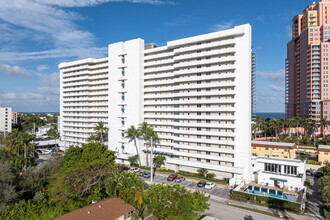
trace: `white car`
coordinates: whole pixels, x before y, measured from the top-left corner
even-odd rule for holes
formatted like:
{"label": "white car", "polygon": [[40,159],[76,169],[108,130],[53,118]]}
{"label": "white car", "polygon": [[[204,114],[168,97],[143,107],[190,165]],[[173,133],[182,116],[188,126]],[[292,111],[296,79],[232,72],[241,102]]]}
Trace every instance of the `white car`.
{"label": "white car", "polygon": [[140,168],[136,167],[134,167],[130,169],[131,172],[136,173],[140,172]]}
{"label": "white car", "polygon": [[217,185],[215,183],[211,182],[207,182],[205,186],[205,189],[212,189]]}
{"label": "white car", "polygon": [[42,149],[41,151],[43,155],[51,154],[53,152],[50,150],[46,149]]}

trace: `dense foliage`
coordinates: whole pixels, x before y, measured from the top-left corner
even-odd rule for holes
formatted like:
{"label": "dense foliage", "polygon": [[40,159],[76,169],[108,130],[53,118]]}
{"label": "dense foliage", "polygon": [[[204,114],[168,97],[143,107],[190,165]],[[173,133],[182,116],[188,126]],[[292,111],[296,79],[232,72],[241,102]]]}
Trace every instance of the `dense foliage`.
{"label": "dense foliage", "polygon": [[[21,170],[16,166],[15,159],[9,158],[22,157],[7,151],[0,149],[0,219],[52,219],[87,205],[93,201],[97,201],[111,197],[119,197],[133,205],[136,209],[132,217],[135,219],[143,218],[148,215],[153,214],[156,219],[169,219],[173,217],[180,219],[198,219],[201,212],[205,211],[208,207],[208,197],[198,191],[193,193],[180,186],[152,185],[147,189],[145,182],[136,174],[125,171],[119,172],[115,163],[115,156],[113,151],[109,151],[102,143],[90,143],[77,147],[71,146],[63,157],[59,161],[45,162],[37,166],[26,166]],[[6,155],[10,155],[6,160]]]}
{"label": "dense foliage", "polygon": [[322,186],[320,190],[320,194],[321,198],[325,203],[326,205],[330,206],[330,163],[327,163],[325,167],[324,168],[324,176],[319,179],[318,181],[321,186]]}

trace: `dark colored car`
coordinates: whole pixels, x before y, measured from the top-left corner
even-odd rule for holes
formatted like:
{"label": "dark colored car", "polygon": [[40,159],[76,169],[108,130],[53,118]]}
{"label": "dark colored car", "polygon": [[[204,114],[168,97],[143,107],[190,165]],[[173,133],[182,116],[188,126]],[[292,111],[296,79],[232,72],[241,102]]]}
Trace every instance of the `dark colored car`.
{"label": "dark colored car", "polygon": [[169,177],[168,175],[167,181],[171,181],[175,180],[178,176],[176,173],[172,173]]}
{"label": "dark colored car", "polygon": [[204,187],[206,184],[206,182],[204,181],[199,181],[197,184],[198,187]]}
{"label": "dark colored car", "polygon": [[314,176],[318,178],[323,176],[324,175],[323,172],[319,171],[316,171],[314,174]]}
{"label": "dark colored car", "polygon": [[139,174],[139,176],[143,176],[146,172],[147,171],[141,171],[137,174]]}

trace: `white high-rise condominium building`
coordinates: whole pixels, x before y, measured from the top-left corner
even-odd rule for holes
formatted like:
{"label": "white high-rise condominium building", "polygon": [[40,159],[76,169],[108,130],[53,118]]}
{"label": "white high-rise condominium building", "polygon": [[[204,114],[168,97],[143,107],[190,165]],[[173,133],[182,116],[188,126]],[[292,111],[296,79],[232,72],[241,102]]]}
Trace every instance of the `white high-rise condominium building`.
{"label": "white high-rise condominium building", "polygon": [[0,136],[4,135],[5,136],[12,131],[12,108],[10,107],[0,107]]}
{"label": "white high-rise condominium building", "polygon": [[[124,131],[132,125],[136,126],[144,121],[153,126],[160,138],[159,142],[155,144],[155,153],[165,155],[167,159],[166,166],[171,169],[196,172],[200,168],[205,168],[211,172],[216,174],[217,178],[226,177],[232,178],[232,183],[251,179],[250,155],[251,139],[251,83],[252,55],[251,46],[251,25],[241,25],[231,29],[168,42],[166,46],[158,47],[154,44],[144,46],[144,40],[138,39],[109,45],[109,57],[102,59],[87,59],[59,65],[61,74],[61,124],[60,128],[61,138],[67,145],[85,143],[97,121],[105,121],[109,129],[108,148],[117,151],[118,162],[125,162],[129,156],[136,154],[134,144],[125,139]],[[147,162],[145,153],[149,151],[140,140],[138,144],[143,163]]]}

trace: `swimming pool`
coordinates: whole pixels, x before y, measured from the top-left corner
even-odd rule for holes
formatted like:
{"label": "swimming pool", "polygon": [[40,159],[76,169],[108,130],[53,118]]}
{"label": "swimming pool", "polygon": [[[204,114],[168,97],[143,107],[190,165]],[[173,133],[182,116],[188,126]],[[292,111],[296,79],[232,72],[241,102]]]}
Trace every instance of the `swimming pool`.
{"label": "swimming pool", "polygon": [[283,192],[279,190],[275,190],[261,187],[253,186],[249,186],[243,191],[250,194],[254,194],[256,195],[270,197],[278,199],[286,200],[288,201],[297,202],[298,195],[294,194],[283,193]]}

